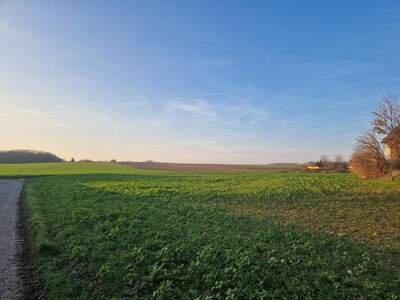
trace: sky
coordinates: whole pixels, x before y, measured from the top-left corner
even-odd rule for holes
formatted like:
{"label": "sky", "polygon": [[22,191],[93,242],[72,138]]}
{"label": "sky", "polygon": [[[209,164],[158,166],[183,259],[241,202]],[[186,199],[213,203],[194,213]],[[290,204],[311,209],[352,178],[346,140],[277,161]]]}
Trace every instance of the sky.
{"label": "sky", "polygon": [[282,162],[304,162],[319,159],[323,153],[333,158],[337,153],[349,158],[358,135],[369,126],[371,114],[386,93],[400,93],[400,1],[220,1],[216,0],[188,1],[46,1],[0,0],[0,149],[33,149],[51,151],[66,159],[78,159],[183,162],[235,163],[252,164]]}

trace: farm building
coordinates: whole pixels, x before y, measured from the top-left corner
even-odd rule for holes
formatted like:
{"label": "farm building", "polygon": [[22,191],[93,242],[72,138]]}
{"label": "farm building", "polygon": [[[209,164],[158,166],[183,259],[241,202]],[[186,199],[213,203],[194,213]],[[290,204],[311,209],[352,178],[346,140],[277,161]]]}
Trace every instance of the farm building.
{"label": "farm building", "polygon": [[382,141],[382,142],[384,146],[384,151],[385,157],[389,160],[395,161],[400,160],[400,126],[398,126],[388,134]]}
{"label": "farm building", "polygon": [[314,164],[309,164],[311,165],[307,165],[306,168],[307,170],[312,171],[317,171],[321,169],[320,167]]}

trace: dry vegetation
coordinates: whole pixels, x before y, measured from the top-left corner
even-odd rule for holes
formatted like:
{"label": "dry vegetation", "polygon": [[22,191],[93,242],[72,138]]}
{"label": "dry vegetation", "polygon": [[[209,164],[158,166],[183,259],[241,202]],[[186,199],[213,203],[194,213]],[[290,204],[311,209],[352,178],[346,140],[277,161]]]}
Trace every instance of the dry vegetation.
{"label": "dry vegetation", "polygon": [[[350,169],[357,175],[363,178],[375,178],[393,174],[392,173],[393,169],[397,167],[398,161],[385,157],[383,142],[384,138],[391,134],[396,134],[396,133],[400,127],[400,106],[397,101],[397,97],[390,95],[386,95],[383,100],[382,104],[373,112],[374,118],[372,122],[372,128],[366,131],[358,138],[356,146],[350,162]],[[400,137],[396,137],[391,145],[394,152],[400,153]]]}
{"label": "dry vegetation", "polygon": [[357,175],[364,178],[374,178],[383,176],[388,173],[388,163],[385,158],[382,146],[375,132],[371,131],[365,132],[362,136],[358,138],[356,147],[354,152],[352,156],[351,163],[352,171]]}
{"label": "dry vegetation", "polygon": [[145,162],[122,162],[122,164],[134,167],[134,168],[146,170],[154,170],[175,171],[179,172],[183,171],[190,172],[196,171],[195,172],[201,171],[206,172],[302,172],[305,170],[305,166],[302,164],[298,164],[284,163],[280,164],[258,165],[240,165],[218,164],[174,163],[166,163],[158,162],[149,161]]}

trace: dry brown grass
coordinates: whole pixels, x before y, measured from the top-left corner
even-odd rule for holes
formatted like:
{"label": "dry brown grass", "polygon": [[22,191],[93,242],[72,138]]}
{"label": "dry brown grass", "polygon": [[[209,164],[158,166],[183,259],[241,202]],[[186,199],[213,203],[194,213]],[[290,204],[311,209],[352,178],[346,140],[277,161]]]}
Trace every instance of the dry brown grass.
{"label": "dry brown grass", "polygon": [[134,167],[139,169],[150,170],[154,170],[175,171],[179,172],[183,171],[192,172],[196,172],[200,171],[207,172],[305,172],[305,165],[299,164],[282,164],[260,165],[249,165],[217,164],[183,163],[173,163],[151,162],[122,162],[122,164]]}

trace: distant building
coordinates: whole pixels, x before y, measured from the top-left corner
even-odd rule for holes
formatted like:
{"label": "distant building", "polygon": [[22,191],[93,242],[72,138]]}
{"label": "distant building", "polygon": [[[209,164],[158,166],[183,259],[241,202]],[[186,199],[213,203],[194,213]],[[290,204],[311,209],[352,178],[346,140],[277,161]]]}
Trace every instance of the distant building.
{"label": "distant building", "polygon": [[398,126],[393,130],[382,140],[382,144],[384,145],[384,154],[386,158],[386,159],[394,161],[400,160],[400,126]]}
{"label": "distant building", "polygon": [[306,167],[307,170],[312,171],[316,171],[321,169],[319,166],[312,164],[308,165]]}

